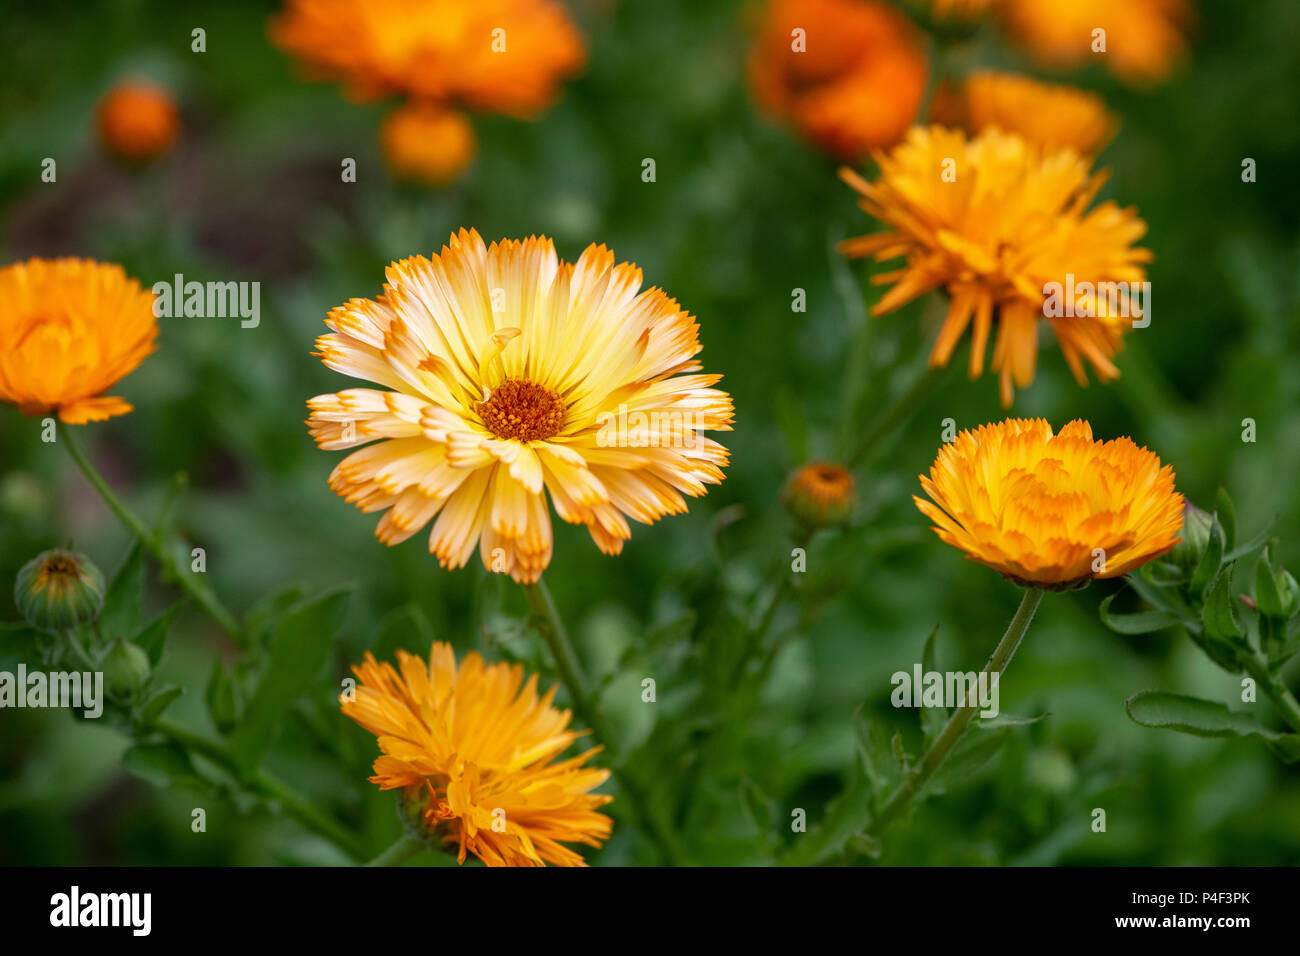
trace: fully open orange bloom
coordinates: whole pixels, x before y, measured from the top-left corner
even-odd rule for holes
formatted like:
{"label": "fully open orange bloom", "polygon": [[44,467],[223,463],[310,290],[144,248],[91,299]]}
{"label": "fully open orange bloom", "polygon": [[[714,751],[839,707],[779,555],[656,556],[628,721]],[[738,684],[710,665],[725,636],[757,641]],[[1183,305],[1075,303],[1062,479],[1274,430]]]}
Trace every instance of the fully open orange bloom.
{"label": "fully open orange bloom", "polygon": [[868,150],[897,143],[915,118],[924,91],[928,69],[917,31],[900,11],[873,0],[772,0],[749,59],[749,74],[755,100],[766,110],[792,123],[804,136],[826,150],[848,160],[860,159]]}
{"label": "fully open orange bloom", "polygon": [[128,277],[120,266],[73,258],[49,260],[37,258],[0,268],[0,400],[17,406],[26,414],[39,416],[54,412],[67,424],[82,424],[129,413],[133,407],[121,398],[101,394],[136,368],[153,349],[157,333],[153,293]]}
{"label": "fully open orange bloom", "polygon": [[583,765],[599,748],[559,762],[554,760],[582,734],[568,728],[572,713],[552,707],[555,687],[539,698],[535,674],[524,683],[522,665],[486,664],[477,653],[468,653],[458,668],[450,644],[434,643],[427,667],[421,658],[399,650],[398,669],[369,655],[354,671],[360,682],[353,700],[342,699],[341,711],[376,736],[383,755],[376,759],[371,780],[383,789],[404,789],[408,802],[423,806],[419,817],[429,834],[456,846],[460,863],[472,853],[490,866],[586,865],[581,856],[563,843],[577,843],[598,847],[611,833],[611,819],[596,810],[613,798],[589,792],[606,781],[609,771]]}
{"label": "fully open orange bloom", "polygon": [[392,391],[358,388],[309,400],[311,433],[323,449],[365,447],[342,460],[329,479],[334,491],[366,512],[385,511],[375,534],[389,546],[405,540],[433,521],[429,547],[444,568],[462,567],[477,545],[485,567],[527,583],[536,581],[551,559],[553,541],[547,494],[562,520],[585,525],[601,551],[617,554],[630,534],[627,518],[646,523],[687,510],[683,495],[698,496],[722,480],[729,453],[702,431],[731,429],[732,399],[712,386],[722,377],[700,372],[698,324],[658,287],[641,292],[642,272],[600,245],[589,246],[575,264],[561,262],[550,240],[536,237],[486,245],[476,231],[460,231],[438,255],[412,257],[390,265],[384,291],[376,300],[354,299],[332,311],[326,322],[335,332],[318,338],[319,356],[336,371],[383,385]]}
{"label": "fully open orange bloom", "polygon": [[585,61],[585,44],[561,4],[547,0],[288,0],[286,10],[272,21],[270,32],[275,44],[308,63],[317,76],[342,82],[350,96],[364,100],[395,94],[443,104],[454,103],[528,118],[552,103],[561,80],[577,71]]}
{"label": "fully open orange bloom", "polygon": [[[862,195],[860,207],[889,227],[888,231],[847,240],[839,248],[850,257],[872,256],[880,262],[905,256],[902,267],[873,277],[873,282],[893,286],[871,310],[877,316],[891,311],[932,289],[943,287],[951,298],[948,313],[931,355],[932,366],[946,365],[968,326],[975,326],[969,367],[972,378],[981,374],[995,315],[999,323],[991,367],[999,376],[1002,402],[1010,406],[1016,386],[1027,386],[1035,376],[1040,318],[1049,321],[1066,361],[1080,384],[1086,384],[1085,359],[1104,382],[1120,375],[1112,361],[1131,322],[1129,288],[1143,281],[1150,252],[1133,245],[1146,231],[1133,208],[1122,209],[1111,200],[1086,210],[1106,177],[1089,173],[1089,163],[1072,150],[1047,151],[993,127],[969,140],[964,132],[939,127],[915,128],[893,152],[877,155],[881,175],[869,183],[848,168],[840,176]],[[1093,304],[1093,315],[1053,315],[1044,309],[1048,283],[1126,283],[1113,310],[1106,295]]]}
{"label": "fully open orange bloom", "polygon": [[153,160],[171,147],[179,131],[179,114],[172,99],[165,90],[146,82],[130,80],[119,83],[100,101],[97,110],[97,125],[101,141],[107,151],[128,162],[143,163]]}
{"label": "fully open orange bloom", "polygon": [[918,508],[935,523],[934,530],[942,540],[966,552],[969,557],[1021,583],[1064,588],[1095,578],[1117,577],[1171,550],[1180,540],[1177,536],[1183,522],[1183,496],[1174,490],[1174,472],[1153,453],[1128,438],[1095,442],[1088,422],[1072,421],[1056,434],[1045,420],[1010,419],[963,432],[941,448],[928,476],[919,477],[929,501],[913,496]]}
{"label": "fully open orange bloom", "polygon": [[[1096,60],[1129,83],[1141,84],[1151,83],[1165,77],[1186,53],[1186,29],[1192,18],[1192,8],[1183,0],[998,0],[999,12],[1008,29],[1042,66],[1072,69]],[[1105,53],[1094,49],[1096,30],[1105,30]]]}

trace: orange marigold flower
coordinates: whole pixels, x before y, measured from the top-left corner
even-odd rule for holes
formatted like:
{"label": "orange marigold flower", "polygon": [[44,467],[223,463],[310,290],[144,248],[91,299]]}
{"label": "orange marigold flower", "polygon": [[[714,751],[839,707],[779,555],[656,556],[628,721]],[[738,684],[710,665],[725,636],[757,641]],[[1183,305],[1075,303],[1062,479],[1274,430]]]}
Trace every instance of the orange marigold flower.
{"label": "orange marigold flower", "polygon": [[131,163],[148,163],[171,148],[179,132],[179,116],[175,103],[165,90],[144,81],[128,80],[113,87],[100,101],[97,108],[97,126],[101,142],[108,152]]}
{"label": "orange marigold flower", "polygon": [[396,93],[431,102],[454,103],[528,118],[551,104],[560,81],[576,72],[585,62],[585,44],[560,3],[545,0],[288,0],[286,9],[271,22],[270,33],[275,44],[306,62],[317,77],[341,81],[349,95],[364,101]]}
{"label": "orange marigold flower", "polygon": [[153,310],[154,296],[117,265],[73,258],[50,260],[35,258],[0,268],[0,400],[15,405],[26,414],[40,416],[56,411],[61,420],[72,425],[98,421],[130,412],[133,407],[121,398],[101,394],[136,368],[153,349],[158,329]]}
{"label": "orange marigold flower", "polygon": [[377,737],[382,756],[376,759],[371,780],[385,790],[402,788],[408,805],[422,806],[419,815],[427,834],[456,846],[461,864],[471,852],[489,866],[585,866],[582,856],[563,844],[575,842],[598,848],[611,832],[611,818],[595,811],[613,798],[590,792],[608,779],[609,771],[584,765],[599,747],[563,761],[554,760],[584,733],[569,729],[571,712],[553,707],[555,687],[539,698],[536,674],[523,683],[524,667],[501,662],[489,665],[476,653],[468,653],[458,667],[449,644],[434,642],[427,667],[420,657],[398,650],[398,668],[367,653],[363,664],[353,669],[360,682],[352,700],[342,697],[341,711]]}
{"label": "orange marigold flower", "polygon": [[941,448],[928,476],[919,477],[929,501],[913,496],[918,508],[936,524],[933,529],[941,539],[1019,583],[1061,589],[1082,585],[1092,578],[1118,577],[1172,550],[1183,522],[1183,496],[1175,491],[1173,469],[1127,437],[1105,442],[1094,441],[1090,424],[1076,419],[1056,434],[1045,420],[1010,419],[963,432]]}
{"label": "orange marigold flower", "polygon": [[841,523],[849,517],[855,503],[855,486],[851,473],[841,465],[823,462],[815,462],[804,466],[792,474],[782,496],[787,508],[797,519],[813,527],[822,527]]}
{"label": "orange marigold flower", "polygon": [[[1075,68],[1096,58],[1127,83],[1148,84],[1164,78],[1187,53],[1185,32],[1192,19],[1192,10],[1186,0],[1055,0],[1049,3],[1038,0],[999,0],[999,12],[1008,29],[1041,65],[1058,68]],[[1105,52],[1093,49],[1099,39],[1096,30],[1105,30]]]}
{"label": "orange marigold flower", "polygon": [[971,74],[965,85],[962,96],[964,115],[960,124],[974,134],[992,127],[1020,135],[1031,144],[1049,152],[1069,147],[1084,156],[1095,156],[1110,142],[1118,128],[1117,120],[1107,109],[1101,97],[1070,86],[1044,83],[1026,76],[982,69]]}
{"label": "orange marigold flower", "polygon": [[616,555],[630,534],[627,517],[644,523],[687,510],[683,495],[698,496],[722,479],[728,451],[701,431],[731,429],[732,403],[728,394],[712,387],[722,376],[700,373],[698,324],[658,287],[641,292],[642,274],[632,263],[617,264],[607,247],[591,244],[575,264],[561,262],[550,239],[508,240],[486,246],[475,230],[460,231],[438,255],[412,257],[390,265],[383,293],[376,300],[354,299],[332,311],[326,322],[335,332],[317,339],[320,358],[337,371],[385,386],[393,391],[359,388],[310,399],[310,431],[322,449],[365,447],[344,459],[330,476],[331,488],[366,512],[385,511],[375,533],[388,546],[404,541],[435,519],[428,546],[444,568],[462,567],[478,544],[484,567],[535,583],[551,559],[553,541],[546,492],[562,520],[585,525],[600,550]]}
{"label": "orange marigold flower", "polygon": [[945,288],[952,301],[930,358],[932,367],[946,365],[968,325],[975,322],[969,374],[980,376],[995,314],[999,321],[991,368],[999,374],[1002,403],[1010,406],[1015,386],[1026,387],[1034,378],[1039,318],[1046,318],[1077,381],[1086,386],[1085,359],[1103,382],[1120,375],[1112,361],[1131,322],[1127,290],[1112,310],[1106,295],[1093,304],[1094,315],[1044,315],[1048,283],[1128,283],[1116,292],[1143,281],[1150,251],[1133,245],[1147,229],[1135,210],[1107,201],[1085,212],[1106,176],[1089,174],[1089,164],[1071,149],[1047,152],[1019,137],[991,127],[968,141],[965,133],[940,127],[915,128],[893,152],[877,155],[881,176],[871,184],[846,168],[840,176],[862,195],[861,208],[890,227],[886,232],[845,240],[839,248],[850,257],[873,256],[878,262],[906,256],[904,267],[873,277],[874,283],[894,285],[872,309],[874,315],[890,312],[933,288]]}
{"label": "orange marigold flower", "polygon": [[382,126],[380,136],[381,147],[390,170],[397,178],[414,181],[436,187],[445,185],[455,179],[473,159],[477,149],[477,142],[472,125],[463,113],[430,104],[412,103],[401,107],[389,114]]}
{"label": "orange marigold flower", "polygon": [[901,12],[875,0],[772,0],[749,58],[749,75],[754,97],[763,109],[792,123],[804,136],[827,151],[849,160],[859,159],[870,149],[897,143],[914,119],[924,91],[929,68],[916,30]]}

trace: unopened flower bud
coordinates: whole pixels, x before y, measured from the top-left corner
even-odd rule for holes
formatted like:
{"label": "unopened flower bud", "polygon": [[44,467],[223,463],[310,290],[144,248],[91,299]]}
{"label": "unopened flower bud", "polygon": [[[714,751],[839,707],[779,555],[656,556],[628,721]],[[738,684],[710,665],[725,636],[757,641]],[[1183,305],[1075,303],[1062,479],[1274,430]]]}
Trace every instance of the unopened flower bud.
{"label": "unopened flower bud", "polygon": [[798,469],[789,479],[782,496],[784,506],[797,520],[813,528],[827,527],[843,523],[851,516],[856,498],[853,478],[846,468],[836,464],[817,462]]}
{"label": "unopened flower bud", "polygon": [[20,569],[15,582],[15,602],[21,614],[32,626],[51,631],[65,630],[96,620],[104,603],[105,585],[103,574],[84,555],[56,548],[41,554]]}
{"label": "unopened flower bud", "polygon": [[137,645],[118,639],[105,657],[102,664],[105,686],[110,696],[118,700],[128,699],[140,689],[148,680],[151,669],[147,653]]}

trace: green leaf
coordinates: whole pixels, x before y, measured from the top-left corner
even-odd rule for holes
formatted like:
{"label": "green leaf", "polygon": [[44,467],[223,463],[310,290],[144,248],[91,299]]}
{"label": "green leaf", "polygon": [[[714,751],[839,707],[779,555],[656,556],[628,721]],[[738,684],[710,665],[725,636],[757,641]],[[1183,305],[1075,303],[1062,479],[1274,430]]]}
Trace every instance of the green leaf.
{"label": "green leaf", "polygon": [[744,778],[740,785],[740,794],[742,810],[755,828],[760,842],[766,852],[770,852],[772,834],[776,833],[776,824],[774,808],[775,804],[761,788],[749,778]]}
{"label": "green leaf", "polygon": [[146,650],[151,666],[156,668],[162,659],[166,638],[171,626],[179,612],[187,602],[186,598],[171,605],[148,625],[131,638],[131,642]]}
{"label": "green leaf", "polygon": [[1101,602],[1099,610],[1102,622],[1112,630],[1122,634],[1136,635],[1149,633],[1180,624],[1178,616],[1168,611],[1159,610],[1126,614],[1115,614],[1110,612],[1110,607],[1116,595],[1112,593]]}
{"label": "green leaf", "polygon": [[1202,619],[1207,637],[1232,644],[1240,641],[1245,636],[1237,618],[1237,598],[1233,590],[1233,573],[1236,565],[1230,564],[1224,567],[1206,591],[1204,605],[1202,611]]}
{"label": "green leaf", "polygon": [[1224,556],[1224,562],[1237,561],[1260,549],[1267,544],[1272,534],[1273,527],[1277,520],[1275,515],[1264,528],[1247,542],[1239,547],[1231,550]]}
{"label": "green leaf", "polygon": [[1259,612],[1269,617],[1283,618],[1282,599],[1278,589],[1274,571],[1271,565],[1269,551],[1267,547],[1261,554],[1255,568],[1255,598]]}
{"label": "green leaf", "polygon": [[870,719],[866,714],[865,702],[855,710],[853,724],[860,765],[874,795],[881,796],[897,779],[897,764],[893,758],[890,741],[881,723]]}
{"label": "green leaf", "polygon": [[170,704],[183,695],[185,689],[176,685],[169,685],[162,688],[153,694],[140,706],[138,722],[146,726],[151,725],[156,722]]}
{"label": "green leaf", "polygon": [[125,770],[135,776],[157,787],[193,787],[201,783],[186,751],[174,743],[138,744],[131,747],[123,754],[122,763]]}
{"label": "green leaf", "polygon": [[98,622],[99,630],[107,640],[111,641],[116,638],[126,638],[135,633],[143,598],[143,559],[141,546],[136,541],[106,591],[104,605]]}
{"label": "green leaf", "polygon": [[248,777],[256,770],[267,748],[276,736],[283,718],[295,700],[309,692],[330,655],[334,636],[342,620],[348,591],[334,591],[300,605],[282,618],[272,637],[269,664],[245,709],[240,725],[233,735],[232,745],[240,772]]}
{"label": "green leaf", "polygon": [[1235,508],[1229,496],[1224,488],[1220,487],[1217,491],[1215,513],[1221,525],[1224,536],[1225,550],[1230,552],[1235,546],[1237,523]]}
{"label": "green leaf", "polygon": [[215,655],[213,665],[205,690],[205,702],[210,716],[219,733],[224,736],[228,735],[238,723],[239,706],[236,684],[226,672],[219,655]]}
{"label": "green leaf", "polygon": [[[925,748],[940,734],[948,719],[949,714],[947,708],[941,706],[929,707],[923,705],[920,709],[920,720]],[[938,671],[935,661],[935,640],[939,627],[937,623],[930,633],[924,645],[922,657],[922,673],[927,674]],[[916,688],[915,693],[920,695],[921,689]]]}
{"label": "green leaf", "polygon": [[994,717],[984,718],[977,715],[972,719],[971,726],[984,731],[1015,727],[1028,726],[1041,721],[1050,715],[1045,713],[1032,717],[1021,716],[1004,713],[1000,713]]}
{"label": "green leaf", "polygon": [[1224,532],[1216,516],[1211,526],[1206,549],[1193,574],[1190,584],[1191,594],[1201,595],[1209,583],[1214,580],[1223,564],[1224,546]]}
{"label": "green leaf", "polygon": [[1271,748],[1288,762],[1300,760],[1300,734],[1269,730],[1249,715],[1232,711],[1223,704],[1194,697],[1158,691],[1143,691],[1128,699],[1125,705],[1127,713],[1133,721],[1145,727],[1173,730],[1195,736],[1213,738],[1240,737],[1257,737],[1267,742]]}
{"label": "green leaf", "polygon": [[965,734],[954,748],[946,760],[934,774],[926,786],[926,791],[933,794],[942,793],[974,776],[1001,748],[1012,731],[1010,726],[1004,726],[986,734]]}
{"label": "green leaf", "polygon": [[256,646],[264,645],[271,639],[281,618],[286,613],[304,598],[305,590],[301,585],[290,585],[263,596],[255,603],[246,616],[246,632],[251,642]]}

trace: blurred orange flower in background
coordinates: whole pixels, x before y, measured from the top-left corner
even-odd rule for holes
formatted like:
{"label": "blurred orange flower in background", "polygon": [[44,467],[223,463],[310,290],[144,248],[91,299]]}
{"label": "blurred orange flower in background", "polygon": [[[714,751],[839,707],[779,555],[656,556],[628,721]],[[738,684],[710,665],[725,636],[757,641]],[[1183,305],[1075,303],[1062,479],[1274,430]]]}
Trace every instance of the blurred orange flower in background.
{"label": "blurred orange flower in background", "polygon": [[[998,0],[1000,15],[1007,29],[1042,67],[1077,68],[1095,59],[1126,82],[1148,85],[1167,76],[1187,52],[1186,34],[1194,12],[1185,0]],[[1094,50],[1096,30],[1105,30],[1105,51]]]}
{"label": "blurred orange flower in background", "polygon": [[764,110],[793,124],[809,141],[842,158],[856,161],[873,148],[891,145],[900,139],[916,117],[929,72],[919,33],[900,11],[873,0],[774,0],[768,5],[747,65],[754,98]]}
{"label": "blurred orange flower in background", "polygon": [[395,178],[418,182],[433,186],[443,186],[456,178],[472,160],[477,150],[477,141],[472,124],[462,113],[423,103],[411,103],[398,108],[386,117],[381,128],[380,143],[386,161]]}
{"label": "blurred orange flower in background", "polygon": [[154,295],[116,265],[74,258],[34,259],[0,268],[0,400],[15,405],[27,415],[44,415],[55,411],[63,422],[78,425],[129,413],[133,407],[121,398],[101,394],[136,368],[153,349],[158,329],[153,310]]}
{"label": "blurred orange flower in background", "polygon": [[992,127],[1021,136],[1030,143],[1049,151],[1068,147],[1085,156],[1096,155],[1108,144],[1118,130],[1118,121],[1098,95],[1066,85],[1045,83],[1027,76],[990,70],[972,72],[961,87],[955,90],[945,82],[937,96],[932,114],[935,122],[960,127],[974,134]]}
{"label": "blurred orange flower in background", "polygon": [[97,127],[102,145],[112,155],[131,163],[146,163],[158,157],[171,148],[179,132],[179,116],[175,103],[165,90],[147,82],[128,79],[114,86],[99,102],[96,115]]}
{"label": "blurred orange flower in background", "polygon": [[444,104],[451,103],[528,118],[553,103],[560,81],[578,71],[585,63],[585,43],[561,4],[545,0],[288,0],[286,10],[272,20],[270,31],[274,43],[305,62],[316,77],[339,80],[349,95],[363,101],[394,94]]}

